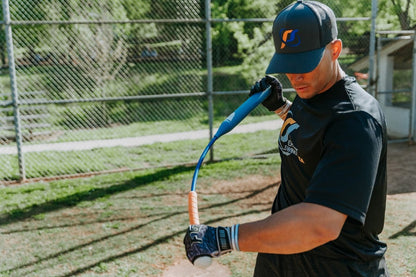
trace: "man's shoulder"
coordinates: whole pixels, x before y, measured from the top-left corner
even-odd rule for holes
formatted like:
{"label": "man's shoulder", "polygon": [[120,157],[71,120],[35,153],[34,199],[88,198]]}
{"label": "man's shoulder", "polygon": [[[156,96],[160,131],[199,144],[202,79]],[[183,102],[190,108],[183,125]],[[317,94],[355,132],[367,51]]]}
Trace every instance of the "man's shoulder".
{"label": "man's shoulder", "polygon": [[382,126],[384,121],[384,115],[381,107],[377,99],[357,83],[355,77],[348,76],[343,79],[342,85],[337,88],[342,91],[341,94],[343,94],[348,104],[341,105],[344,109],[338,110],[338,112],[343,114],[346,112],[350,112],[365,113],[369,115],[378,121]]}

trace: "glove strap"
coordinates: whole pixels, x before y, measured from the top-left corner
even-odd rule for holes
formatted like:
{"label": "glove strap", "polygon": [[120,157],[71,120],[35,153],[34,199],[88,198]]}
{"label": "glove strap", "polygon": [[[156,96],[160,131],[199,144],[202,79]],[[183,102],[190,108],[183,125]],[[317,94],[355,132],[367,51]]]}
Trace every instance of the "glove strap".
{"label": "glove strap", "polygon": [[217,238],[218,248],[220,253],[228,252],[232,250],[231,243],[230,228],[228,227],[221,227],[221,226],[217,228]]}
{"label": "glove strap", "polygon": [[217,239],[218,249],[220,254],[224,254],[233,251],[231,250],[240,251],[238,243],[238,232],[239,224],[237,224],[230,227],[221,227],[221,226],[217,228]]}

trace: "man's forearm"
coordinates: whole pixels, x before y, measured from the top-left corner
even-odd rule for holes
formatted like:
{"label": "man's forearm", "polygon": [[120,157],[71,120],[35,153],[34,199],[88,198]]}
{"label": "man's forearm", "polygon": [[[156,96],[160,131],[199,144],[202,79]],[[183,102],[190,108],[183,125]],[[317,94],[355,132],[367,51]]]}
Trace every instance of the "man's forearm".
{"label": "man's forearm", "polygon": [[329,208],[320,205],[307,203],[302,203],[287,208],[276,213],[260,221],[242,224],[240,225],[239,234],[239,246],[241,251],[266,253],[285,254],[293,254],[307,251],[324,244],[338,237],[347,216]]}

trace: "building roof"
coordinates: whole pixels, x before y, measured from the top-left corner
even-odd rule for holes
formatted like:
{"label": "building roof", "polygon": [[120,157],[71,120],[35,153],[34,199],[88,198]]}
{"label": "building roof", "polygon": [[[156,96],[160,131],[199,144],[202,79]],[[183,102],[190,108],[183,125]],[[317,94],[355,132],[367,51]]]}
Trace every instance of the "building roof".
{"label": "building roof", "polygon": [[[402,37],[397,37],[393,40],[387,43],[381,48],[380,53],[381,56],[395,56],[394,69],[410,69],[412,66],[413,44],[414,39],[410,36],[400,36]],[[369,67],[369,57],[368,55],[364,57],[349,65],[349,68],[356,72],[361,71]],[[375,54],[377,57],[377,49]],[[375,56],[375,64],[377,62]]]}

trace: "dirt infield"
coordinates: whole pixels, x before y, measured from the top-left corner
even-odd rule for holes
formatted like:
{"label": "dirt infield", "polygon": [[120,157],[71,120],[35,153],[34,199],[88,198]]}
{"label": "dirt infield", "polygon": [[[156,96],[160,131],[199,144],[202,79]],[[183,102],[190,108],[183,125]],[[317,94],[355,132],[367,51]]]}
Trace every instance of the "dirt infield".
{"label": "dirt infield", "polygon": [[394,144],[390,144],[388,148],[388,194],[396,194],[405,193],[416,192],[416,145],[409,145],[406,143],[396,143]]}
{"label": "dirt infield", "polygon": [[[389,145],[388,150],[388,194],[392,195],[412,193],[416,192],[416,145],[409,145],[406,143],[394,143]],[[270,178],[258,176],[253,176],[253,178],[247,178],[238,183],[238,188],[239,192],[236,189],[236,183],[225,181],[217,186],[221,186],[222,193],[244,193],[245,192],[259,190],[259,186],[264,188],[255,197],[251,197],[242,203],[239,203],[243,209],[254,205],[261,206],[260,209],[270,207],[273,199],[270,198],[271,193],[275,194],[276,186],[280,177]],[[162,277],[169,277],[184,276],[193,277],[216,276],[226,277],[231,276],[229,268],[215,261],[212,266],[205,270],[201,270],[192,266],[185,258],[181,258],[171,266],[164,271]],[[216,184],[211,190],[204,193],[213,192],[217,188]]]}

